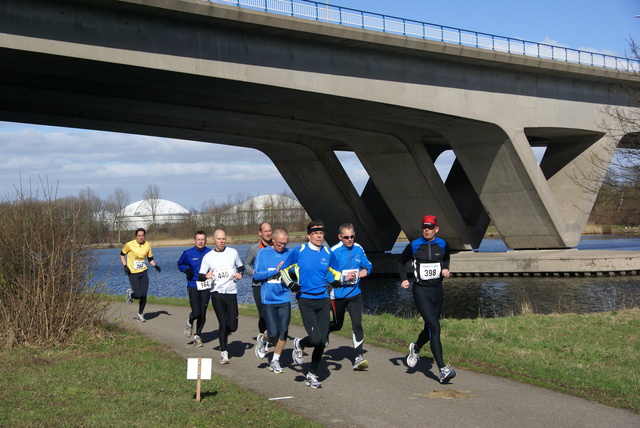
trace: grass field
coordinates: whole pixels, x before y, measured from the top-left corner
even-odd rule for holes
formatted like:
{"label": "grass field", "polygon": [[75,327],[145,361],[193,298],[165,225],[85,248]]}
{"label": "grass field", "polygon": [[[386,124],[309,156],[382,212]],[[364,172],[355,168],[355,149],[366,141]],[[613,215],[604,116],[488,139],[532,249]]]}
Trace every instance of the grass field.
{"label": "grass field", "polygon": [[[3,364],[0,373],[1,426],[194,426],[213,425],[236,426],[319,426],[290,413],[257,395],[239,388],[225,379],[215,377],[207,383],[202,396],[207,405],[195,402],[193,381],[176,382],[171,380],[184,378],[184,360],[164,346],[135,333],[110,326],[93,326],[77,335],[70,344],[47,350],[24,347],[1,351]],[[585,315],[565,314],[516,316],[488,319],[442,320],[445,360],[455,366],[525,382],[640,413],[640,308]],[[395,350],[402,356],[421,328],[422,320],[400,318],[389,315],[365,315],[364,320],[366,343]],[[167,299],[151,297],[149,303],[187,305],[186,299]],[[241,307],[243,315],[256,315],[255,306]],[[293,311],[292,323],[301,324],[299,312]],[[349,318],[340,334],[350,336]]]}

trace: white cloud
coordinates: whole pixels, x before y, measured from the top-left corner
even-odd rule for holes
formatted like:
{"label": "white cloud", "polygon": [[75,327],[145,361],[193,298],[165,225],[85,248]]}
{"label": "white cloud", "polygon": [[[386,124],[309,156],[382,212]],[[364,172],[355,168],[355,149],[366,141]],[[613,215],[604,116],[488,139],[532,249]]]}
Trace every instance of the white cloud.
{"label": "white cloud", "polygon": [[14,186],[39,187],[40,180],[47,181],[58,189],[57,196],[76,196],[81,188],[90,187],[104,199],[117,187],[124,187],[130,194],[132,201],[140,199],[147,185],[154,184],[159,186],[162,197],[176,202],[188,208],[193,207],[199,209],[202,202],[211,198],[222,201],[227,199],[228,194],[253,194],[274,192],[278,193],[289,188],[267,156],[256,150],[199,142],[102,132],[6,123],[0,122],[0,149],[3,153],[0,163],[0,195],[7,196],[14,194]]}

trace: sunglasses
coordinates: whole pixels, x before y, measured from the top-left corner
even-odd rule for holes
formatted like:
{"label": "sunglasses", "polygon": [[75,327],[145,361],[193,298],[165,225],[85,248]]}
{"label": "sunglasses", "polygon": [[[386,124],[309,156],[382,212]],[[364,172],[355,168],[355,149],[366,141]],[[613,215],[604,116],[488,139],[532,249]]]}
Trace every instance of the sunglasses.
{"label": "sunglasses", "polygon": [[434,225],[422,225],[422,229],[427,229],[431,230],[435,229],[436,226]]}
{"label": "sunglasses", "polygon": [[341,238],[344,239],[354,239],[355,237],[355,235],[345,236],[347,235],[341,235]]}

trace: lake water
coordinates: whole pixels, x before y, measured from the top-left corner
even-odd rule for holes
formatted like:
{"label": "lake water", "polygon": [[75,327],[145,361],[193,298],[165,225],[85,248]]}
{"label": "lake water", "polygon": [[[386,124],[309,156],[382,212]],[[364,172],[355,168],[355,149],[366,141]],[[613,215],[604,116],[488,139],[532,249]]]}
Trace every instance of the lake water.
{"label": "lake water", "polygon": [[[445,281],[445,299],[443,315],[450,318],[468,318],[501,316],[519,312],[524,303],[529,303],[536,313],[598,312],[640,305],[640,276],[620,276],[616,277],[574,277],[570,278],[548,277],[466,278],[452,278]],[[391,313],[403,316],[413,316],[417,314],[411,292],[401,288],[397,279],[390,277],[379,278],[373,277],[362,280],[364,305],[366,313]],[[149,274],[150,278],[149,295],[165,297],[187,297],[185,276],[177,268],[177,261],[186,247],[159,247],[153,249],[155,261],[163,268],[160,274],[151,268]],[[93,283],[105,285],[107,294],[123,295],[129,286],[128,279],[123,272],[119,257],[120,248],[115,249],[96,250],[96,263],[93,275]],[[640,238],[628,238],[617,236],[586,236],[581,241],[577,249],[596,249],[640,251]],[[238,284],[238,303],[253,304],[250,279],[245,277]],[[484,239],[478,251],[506,251],[504,243],[499,239]],[[233,245],[243,260],[250,245]],[[399,254],[406,245],[405,241],[396,244],[391,252]],[[300,244],[290,244],[291,249]]]}

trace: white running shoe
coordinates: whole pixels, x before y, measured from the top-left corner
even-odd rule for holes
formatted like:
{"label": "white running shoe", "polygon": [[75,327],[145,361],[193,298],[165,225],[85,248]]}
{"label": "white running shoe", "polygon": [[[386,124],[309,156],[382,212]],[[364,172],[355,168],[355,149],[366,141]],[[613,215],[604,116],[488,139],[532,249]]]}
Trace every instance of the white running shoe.
{"label": "white running shoe", "polygon": [[220,355],[220,364],[229,364],[229,360],[228,351],[222,351]]}
{"label": "white running shoe", "polygon": [[303,362],[303,349],[300,344],[301,339],[298,337],[296,337],[293,342],[294,350],[293,348],[292,357],[295,364],[301,365]]}
{"label": "white running shoe", "polygon": [[440,375],[439,380],[441,385],[442,384],[448,383],[449,380],[453,379],[456,375],[456,373],[454,369],[453,369],[449,367],[451,366],[447,365],[446,366],[440,369]]}
{"label": "white running shoe", "polygon": [[310,387],[313,389],[321,388],[322,384],[318,381],[318,379],[316,375],[311,373],[308,373],[306,377],[305,385]]}
{"label": "white running shoe", "polygon": [[144,323],[145,321],[146,323],[146,320],[142,314],[138,314],[136,318],[138,322]]}
{"label": "white running shoe", "polygon": [[193,329],[193,325],[187,321],[186,326],[184,330],[184,335],[188,338],[190,338],[192,335]]}
{"label": "white running shoe", "polygon": [[203,343],[200,337],[201,336],[195,335],[193,341],[195,346],[198,347],[203,347]]}
{"label": "white running shoe", "polygon": [[419,351],[415,351],[415,343],[411,343],[409,347],[409,354],[407,357],[407,365],[411,368],[415,367],[420,357],[419,355]]}
{"label": "white running shoe", "polygon": [[355,360],[353,366],[353,370],[358,371],[362,371],[367,369],[369,365],[368,361],[361,356],[363,355],[359,355]]}
{"label": "white running shoe", "polygon": [[264,334],[260,333],[257,337],[257,342],[255,348],[255,352],[256,356],[260,359],[264,358],[266,354],[265,347],[264,338]]}
{"label": "white running shoe", "polygon": [[270,371],[277,374],[283,373],[284,371],[281,367],[278,360],[272,360],[269,366],[269,371]]}

